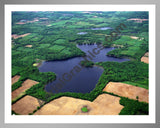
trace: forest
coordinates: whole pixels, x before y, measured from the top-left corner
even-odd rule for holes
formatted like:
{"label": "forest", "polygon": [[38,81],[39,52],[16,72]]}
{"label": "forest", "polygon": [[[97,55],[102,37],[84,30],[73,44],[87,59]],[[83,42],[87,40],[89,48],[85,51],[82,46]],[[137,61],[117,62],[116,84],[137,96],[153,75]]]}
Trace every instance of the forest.
{"label": "forest", "polygon": [[[131,83],[132,85],[142,87],[148,89],[149,87],[148,68],[148,64],[140,62],[141,57],[147,52],[149,51],[148,32],[148,20],[143,21],[141,20],[132,20],[132,18],[143,19],[148,19],[148,12],[120,12],[116,11],[104,12],[95,11],[88,13],[78,11],[76,12],[68,11],[70,12],[40,12],[42,11],[34,12],[16,12],[12,12],[12,77],[19,74],[21,77],[18,82],[14,83],[12,86],[12,92],[23,85],[22,84],[26,79],[30,79],[40,82],[26,91],[26,94],[45,101],[45,104],[51,101],[62,96],[69,96],[86,100],[93,101],[97,96],[106,92],[102,91],[106,84],[111,81],[118,82]],[[53,72],[40,72],[35,64],[45,61],[66,60],[75,57],[81,57],[86,55],[86,53],[80,50],[76,45],[90,45],[95,44],[101,44],[105,47],[114,47],[116,48],[105,55],[120,58],[129,58],[130,61],[120,63],[116,62],[97,62],[97,63],[81,61],[82,66],[91,67],[95,65],[102,67],[104,70],[95,88],[89,93],[73,93],[69,92],[54,94],[48,93],[44,90],[44,86],[48,83],[56,79],[56,74]],[[120,104],[125,105],[124,109],[120,113],[120,115],[125,115],[148,114],[148,105],[149,104],[121,97]],[[127,26],[120,32],[113,41],[106,41],[106,36],[109,36],[121,22]],[[26,36],[22,36],[27,33],[29,34]],[[42,104],[39,109],[43,106]]]}

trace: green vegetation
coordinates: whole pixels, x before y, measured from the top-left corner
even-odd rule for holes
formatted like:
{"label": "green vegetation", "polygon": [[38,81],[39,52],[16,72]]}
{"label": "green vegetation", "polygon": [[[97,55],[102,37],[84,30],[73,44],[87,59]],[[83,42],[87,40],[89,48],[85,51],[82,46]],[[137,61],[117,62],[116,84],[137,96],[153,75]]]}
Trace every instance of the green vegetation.
{"label": "green vegetation", "polygon": [[[142,55],[148,50],[147,45],[148,47],[148,33],[147,35],[148,27],[148,21],[140,23],[136,23],[133,21],[127,21],[127,19],[132,18],[136,16],[136,18],[144,18],[148,19],[148,12],[103,12],[104,13],[97,12],[93,12],[89,14],[86,14],[82,12],[35,12],[37,13],[31,12],[12,12],[12,34],[16,34],[20,35],[22,34],[31,33],[30,35],[16,39],[12,38],[13,42],[12,53],[12,76],[16,75],[22,68],[29,65],[33,65],[36,61],[36,59],[45,60],[58,60],[67,59],[73,57],[83,56],[86,54],[76,47],[76,44],[90,44],[99,43],[97,44],[103,43],[104,46],[113,46],[114,43],[116,48],[118,44],[124,47],[113,50],[107,54],[110,56],[121,57],[127,57],[139,60]],[[126,36],[118,37],[116,41],[112,42],[105,42],[105,35],[109,35],[113,31],[112,29],[104,30],[92,30],[92,28],[103,27],[108,27],[115,28],[121,23],[123,23],[128,27],[121,31],[121,35],[128,35]],[[127,36],[133,36],[131,35],[140,37],[143,40],[137,40],[131,39]],[[32,23],[28,23],[28,21],[32,21],[36,18],[40,20]],[[83,35],[76,34],[83,31],[88,33]],[[24,46],[29,44],[33,46],[30,48]],[[26,24],[15,24],[18,22],[23,22]],[[49,18],[47,19],[39,19],[41,18]]]}
{"label": "green vegetation", "polygon": [[88,108],[87,107],[83,107],[82,109],[81,107],[81,111],[84,112],[88,112]]}
{"label": "green vegetation", "polygon": [[[124,83],[129,84],[135,86],[147,89],[149,89],[149,87],[145,85],[147,83],[143,83],[146,81],[142,81],[138,83],[131,82],[129,81],[125,81],[121,83]],[[143,84],[144,84],[144,85],[143,86]]]}
{"label": "green vegetation", "polygon": [[124,107],[119,114],[120,115],[148,115],[149,109],[149,104],[144,102],[139,102],[138,99],[138,95],[137,98],[136,96],[137,100],[129,99],[125,97],[119,96],[113,93],[107,92],[103,92],[103,94],[108,94],[118,97],[122,98],[120,100],[120,104],[124,106]]}
{"label": "green vegetation", "polygon": [[18,114],[12,110],[12,115],[20,115]]}
{"label": "green vegetation", "polygon": [[148,87],[148,64],[143,63],[141,62],[133,61],[130,61],[121,63],[115,62],[108,62],[96,63],[101,66],[105,69],[100,79],[101,80],[105,82],[106,79],[110,81],[121,82],[129,81],[134,83],[141,84],[143,83],[144,86]]}
{"label": "green vegetation", "polygon": [[95,62],[89,61],[81,61],[81,63],[79,63],[83,66],[88,67],[93,67],[94,63]]}
{"label": "green vegetation", "polygon": [[[108,56],[112,56],[120,58],[126,57],[137,60],[141,60],[140,59],[147,51],[148,53],[148,40],[147,40],[143,37],[144,38],[140,37],[137,37],[140,39],[131,39],[131,37],[127,36],[121,36],[119,40],[118,38],[117,40],[112,42],[112,46],[110,41],[109,44],[111,46],[118,47],[118,48],[107,53]],[[107,43],[104,45],[107,46]]]}
{"label": "green vegetation", "polygon": [[124,106],[124,107],[119,114],[120,115],[146,115],[150,114],[148,113],[149,109],[149,107],[148,103],[140,102],[136,100],[129,99],[124,97],[121,97],[120,104]]}
{"label": "green vegetation", "polygon": [[[148,12],[93,12],[89,13],[77,12],[48,12],[12,12],[12,34],[23,35],[21,34],[32,33],[24,37],[21,37],[16,39],[12,38],[12,76],[19,75],[21,76],[18,82],[12,85],[12,91],[22,86],[22,83],[27,79],[31,79],[40,83],[35,85],[25,92],[26,95],[30,95],[42,100],[45,101],[45,104],[49,102],[54,99],[58,98],[62,96],[67,96],[84,99],[85,100],[93,101],[96,97],[104,92],[102,91],[106,84],[111,81],[128,83],[132,85],[142,87],[148,89],[148,64],[140,62],[140,58],[144,55],[145,52],[148,52],[148,21],[143,21],[142,23],[138,23],[134,21],[128,21],[127,19],[133,18],[148,19]],[[69,92],[61,93],[56,94],[48,93],[44,90],[45,85],[52,81],[56,79],[55,73],[49,72],[44,73],[40,72],[37,67],[37,63],[39,63],[43,60],[49,61],[52,60],[62,60],[80,56],[85,56],[85,53],[79,49],[76,45],[89,44],[96,44],[102,44],[106,47],[116,47],[113,51],[108,52],[107,56],[111,56],[121,58],[126,57],[131,59],[131,61],[121,63],[115,62],[100,62],[95,64],[97,65],[103,67],[104,71],[99,80],[95,88],[89,93],[84,94],[80,93],[73,93]],[[148,114],[148,104],[122,97],[120,102],[124,107],[120,114],[124,115],[141,114]],[[121,30],[117,37],[111,42],[105,41],[106,35],[110,36],[110,34],[121,22],[127,26],[125,29]],[[94,63],[90,61],[82,61],[81,64],[87,67],[92,67]],[[109,27],[113,29],[99,30],[92,30],[92,28],[102,28],[105,27]],[[130,36],[135,36],[139,39],[131,39]],[[34,21],[36,17],[38,21],[30,23],[27,21]],[[24,22],[24,24],[15,24],[18,22]],[[87,111],[88,109],[84,107],[82,111]],[[87,32],[84,34],[77,34],[81,32]],[[32,45],[32,47],[24,47],[27,45]],[[45,18],[47,19],[40,19]]]}
{"label": "green vegetation", "polygon": [[33,66],[38,66],[38,64],[36,63],[34,63]]}

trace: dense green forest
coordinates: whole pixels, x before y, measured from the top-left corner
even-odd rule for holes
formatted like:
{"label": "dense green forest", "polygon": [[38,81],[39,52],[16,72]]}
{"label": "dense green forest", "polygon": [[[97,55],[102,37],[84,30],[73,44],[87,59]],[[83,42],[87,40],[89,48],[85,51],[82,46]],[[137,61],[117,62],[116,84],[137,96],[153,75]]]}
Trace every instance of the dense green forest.
{"label": "dense green forest", "polygon": [[[142,87],[148,89],[148,64],[140,62],[140,58],[144,55],[144,53],[149,51],[148,48],[148,20],[143,21],[139,20],[128,20],[133,18],[142,19],[148,19],[148,12],[118,12],[114,11],[106,12],[95,12],[97,11],[86,13],[77,11],[77,12],[40,12],[18,12],[14,11],[16,12],[12,12],[12,77],[16,75],[20,75],[21,77],[19,81],[12,85],[12,91],[20,87],[26,79],[31,79],[39,82],[39,84],[33,86],[28,90],[26,92],[27,95],[30,95],[42,100],[45,101],[45,104],[56,98],[63,96],[69,96],[83,99],[87,100],[92,101],[99,95],[106,92],[102,91],[106,84],[111,81],[129,83],[136,86]],[[43,73],[39,71],[35,63],[39,63],[43,61],[58,60],[62,60],[80,56],[85,56],[85,53],[78,48],[77,45],[90,45],[95,44],[101,44],[105,47],[113,47],[117,48],[109,52],[105,55],[121,58],[129,58],[131,61],[121,63],[115,62],[100,62],[94,64],[104,68],[104,71],[99,80],[95,88],[89,93],[84,94],[82,93],[73,93],[69,92],[61,93],[56,94],[48,93],[44,90],[44,86],[48,83],[56,79],[56,74],[52,72]],[[122,97],[120,103],[125,106],[120,114],[148,114],[148,104],[133,100]],[[113,32],[117,32],[117,28],[122,22],[126,27],[120,29],[113,40],[111,41],[106,40],[106,37],[110,37]],[[94,63],[92,62],[81,62],[82,66],[92,67]],[[14,35],[22,35],[28,33],[27,36],[15,38]],[[136,39],[130,37],[132,36],[136,37]]]}

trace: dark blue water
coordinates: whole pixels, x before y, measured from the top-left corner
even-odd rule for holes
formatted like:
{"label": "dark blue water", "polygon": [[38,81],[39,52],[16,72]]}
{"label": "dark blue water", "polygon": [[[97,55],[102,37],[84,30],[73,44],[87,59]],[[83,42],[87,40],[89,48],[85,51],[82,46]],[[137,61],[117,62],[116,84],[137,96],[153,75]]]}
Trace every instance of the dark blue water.
{"label": "dark blue water", "polygon": [[56,93],[63,92],[73,92],[88,93],[94,89],[96,84],[97,84],[98,80],[103,72],[103,69],[99,67],[95,66],[91,68],[89,68],[81,67],[79,64],[80,61],[87,59],[87,60],[91,60],[94,62],[114,61],[120,62],[127,61],[129,60],[127,59],[120,59],[112,57],[107,57],[106,54],[108,52],[114,49],[115,48],[107,48],[103,49],[97,45],[78,45],[79,48],[86,53],[87,57],[78,57],[66,60],[60,61],[55,61],[43,62],[39,69],[40,72],[55,72],[57,76],[57,79],[54,81],[50,83],[45,86],[45,90],[48,92]]}

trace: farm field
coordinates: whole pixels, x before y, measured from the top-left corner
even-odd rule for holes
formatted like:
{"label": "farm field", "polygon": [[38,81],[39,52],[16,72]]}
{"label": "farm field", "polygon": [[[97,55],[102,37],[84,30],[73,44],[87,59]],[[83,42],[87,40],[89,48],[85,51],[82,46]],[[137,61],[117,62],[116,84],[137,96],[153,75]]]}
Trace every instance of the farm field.
{"label": "farm field", "polygon": [[[121,110],[124,107],[118,103],[120,99],[119,97],[112,96],[107,94],[103,94],[101,95],[100,95],[92,102],[85,100],[78,99],[69,97],[62,97],[52,101],[44,106],[39,110],[34,114],[36,115],[118,115]],[[84,107],[87,107],[88,112],[83,112],[81,109]]]}
{"label": "farm field", "polygon": [[149,53],[147,53],[149,52],[145,53],[143,57],[142,56],[141,61],[145,63],[149,63]]}
{"label": "farm field", "polygon": [[130,85],[122,83],[116,82],[109,82],[103,90],[103,91],[110,92],[116,94],[120,96],[127,97],[130,99],[134,99],[135,100],[137,99],[142,102],[147,102],[148,104],[149,100],[148,98],[149,94],[148,90],[143,88],[137,87]]}
{"label": "farm field", "polygon": [[23,95],[21,94],[23,93],[28,89],[32,87],[34,85],[40,83],[32,80],[28,79],[25,81],[24,80],[24,84],[23,82],[21,87],[17,89],[12,92],[12,100],[19,96],[19,95]]}
{"label": "farm field", "polygon": [[[27,114],[31,113],[40,106],[38,99],[35,98],[30,96],[26,96],[24,97],[18,101],[14,104],[12,106],[12,111],[13,111],[18,114],[25,115],[29,115]],[[41,102],[43,102],[42,100]]]}
{"label": "farm field", "polygon": [[12,85],[18,81],[20,77],[20,76],[17,75],[13,77],[12,80]]}

